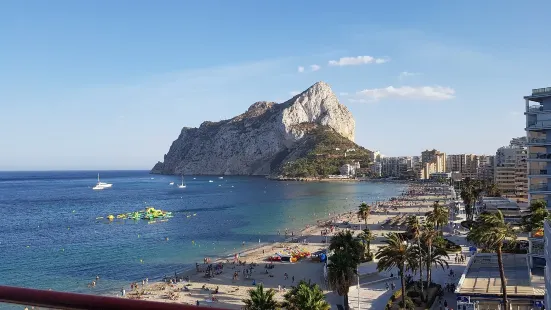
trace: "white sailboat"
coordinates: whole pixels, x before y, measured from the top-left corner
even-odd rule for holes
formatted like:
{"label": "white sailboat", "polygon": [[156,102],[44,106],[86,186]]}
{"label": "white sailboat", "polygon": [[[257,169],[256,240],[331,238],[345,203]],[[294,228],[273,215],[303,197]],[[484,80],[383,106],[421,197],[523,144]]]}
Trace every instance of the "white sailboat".
{"label": "white sailboat", "polygon": [[186,188],[186,186],[184,182],[184,178],[182,174],[182,181],[181,185],[178,185],[178,188]]}
{"label": "white sailboat", "polygon": [[174,182],[170,182],[169,185],[174,185]]}
{"label": "white sailboat", "polygon": [[107,183],[103,182],[100,181],[99,172],[98,175],[98,182],[94,188],[93,186],[93,190],[103,190],[103,189],[112,187],[112,184]]}

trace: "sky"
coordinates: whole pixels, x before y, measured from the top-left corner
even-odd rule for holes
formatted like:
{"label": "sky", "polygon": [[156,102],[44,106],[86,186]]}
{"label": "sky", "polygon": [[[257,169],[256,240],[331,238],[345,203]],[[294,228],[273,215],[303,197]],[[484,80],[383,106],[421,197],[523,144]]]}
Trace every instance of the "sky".
{"label": "sky", "polygon": [[352,112],[356,121],[356,142],[371,150],[378,150],[388,156],[419,155],[422,150],[435,148],[446,153],[495,154],[496,148],[508,144],[511,138],[524,135],[524,97],[534,88],[551,86],[551,42],[549,38],[551,1],[408,1],[249,1],[143,1],[137,0],[53,1],[0,0],[0,170],[149,169],[162,158],[183,127],[196,127],[206,120],[227,119],[242,113],[255,101],[283,102],[318,81],[329,83],[341,102]]}

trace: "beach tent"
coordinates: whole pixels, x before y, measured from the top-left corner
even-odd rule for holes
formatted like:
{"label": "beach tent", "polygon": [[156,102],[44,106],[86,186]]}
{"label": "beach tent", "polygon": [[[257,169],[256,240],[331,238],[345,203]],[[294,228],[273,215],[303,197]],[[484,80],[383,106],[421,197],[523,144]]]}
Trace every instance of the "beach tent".
{"label": "beach tent", "polygon": [[323,253],[319,255],[320,259],[320,262],[326,262],[327,260],[327,255],[324,253]]}

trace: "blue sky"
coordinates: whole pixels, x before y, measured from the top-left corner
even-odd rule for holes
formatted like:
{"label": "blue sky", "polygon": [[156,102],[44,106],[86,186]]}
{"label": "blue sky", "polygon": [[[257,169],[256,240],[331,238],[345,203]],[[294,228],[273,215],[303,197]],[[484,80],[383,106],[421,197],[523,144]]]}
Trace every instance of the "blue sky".
{"label": "blue sky", "polygon": [[550,1],[534,1],[524,4],[520,1],[269,1],[30,1],[0,1],[0,170],[71,169],[148,169],[163,156],[183,126],[198,126],[202,121],[229,118],[243,112],[255,101],[267,100],[282,102],[319,80],[327,81],[356,118],[356,143],[391,156],[417,155],[426,148],[435,148],[448,153],[493,153],[513,137],[524,135],[523,98],[534,88],[551,86],[551,43],[548,39]]}

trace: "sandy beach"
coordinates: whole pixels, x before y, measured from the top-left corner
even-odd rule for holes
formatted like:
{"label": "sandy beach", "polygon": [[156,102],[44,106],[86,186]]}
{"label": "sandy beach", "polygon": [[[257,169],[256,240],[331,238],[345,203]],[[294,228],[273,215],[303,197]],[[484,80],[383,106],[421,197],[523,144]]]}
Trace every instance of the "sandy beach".
{"label": "sandy beach", "polygon": [[[269,262],[267,258],[278,253],[307,252],[311,253],[325,249],[332,234],[342,230],[348,229],[357,234],[365,228],[364,221],[359,219],[355,213],[347,212],[322,221],[318,221],[318,225],[310,226],[292,236],[295,242],[291,242],[291,236],[284,242],[278,242],[242,252],[238,260],[243,263],[234,262],[234,258],[209,263],[213,266],[213,277],[207,277],[205,271],[209,264],[198,264],[199,272],[195,269],[183,274],[178,274],[178,280],[150,283],[140,280],[134,289],[126,287],[125,297],[156,301],[170,302],[221,308],[240,309],[243,304],[241,300],[248,297],[248,290],[261,283],[267,288],[276,290],[276,299],[282,302],[285,291],[302,279],[316,283],[328,293],[328,301],[335,298],[324,283],[323,272],[323,264],[310,258],[303,258],[294,263],[288,262]],[[393,231],[404,231],[400,224],[407,215],[423,216],[431,207],[435,200],[443,201],[446,197],[436,192],[427,192],[425,187],[410,185],[410,195],[403,195],[373,207],[367,223],[376,238],[371,244],[371,250],[375,252],[381,244],[384,234]],[[329,229],[329,224],[334,226],[333,233]],[[321,234],[328,230],[327,237]]]}

